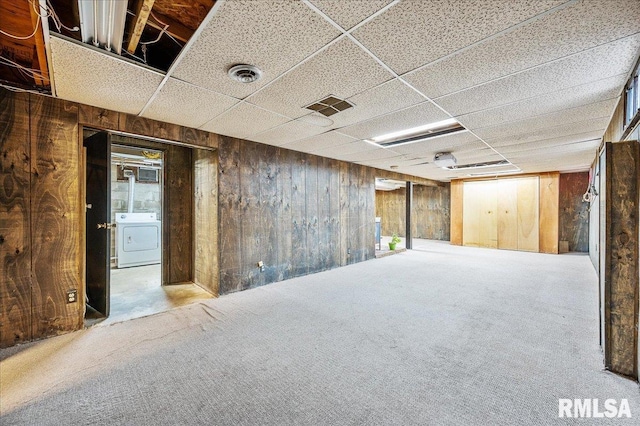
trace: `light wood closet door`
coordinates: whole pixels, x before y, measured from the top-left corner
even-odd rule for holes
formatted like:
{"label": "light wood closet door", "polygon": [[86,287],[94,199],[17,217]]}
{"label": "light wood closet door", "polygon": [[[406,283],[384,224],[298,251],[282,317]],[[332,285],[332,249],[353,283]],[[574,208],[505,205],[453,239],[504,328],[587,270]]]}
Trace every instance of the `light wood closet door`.
{"label": "light wood closet door", "polygon": [[497,231],[498,222],[497,219],[497,212],[498,188],[494,181],[478,181],[476,182],[465,182],[463,193],[463,244],[471,246],[497,248],[498,244]]}
{"label": "light wood closet door", "polygon": [[503,249],[518,250],[518,184],[515,178],[495,181],[498,186],[498,243],[498,248]]}
{"label": "light wood closet door", "polygon": [[539,177],[526,178],[517,179],[517,208],[518,224],[517,228],[518,246],[518,250],[539,252]]}

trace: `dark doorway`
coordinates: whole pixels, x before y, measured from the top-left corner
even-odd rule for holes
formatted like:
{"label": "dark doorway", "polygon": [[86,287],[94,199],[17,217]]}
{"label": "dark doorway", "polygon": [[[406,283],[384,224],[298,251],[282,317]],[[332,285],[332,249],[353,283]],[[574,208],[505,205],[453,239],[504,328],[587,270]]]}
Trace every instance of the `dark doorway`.
{"label": "dark doorway", "polygon": [[86,319],[106,318],[109,314],[109,300],[110,230],[112,226],[110,219],[110,199],[111,195],[110,184],[110,144],[109,135],[104,132],[99,132],[85,138],[83,143],[86,157],[86,287]]}

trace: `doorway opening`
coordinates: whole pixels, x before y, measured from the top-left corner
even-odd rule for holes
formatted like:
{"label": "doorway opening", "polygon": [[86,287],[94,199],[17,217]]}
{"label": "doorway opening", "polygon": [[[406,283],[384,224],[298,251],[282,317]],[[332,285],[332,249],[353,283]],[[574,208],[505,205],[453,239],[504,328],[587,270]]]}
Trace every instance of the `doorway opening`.
{"label": "doorway opening", "polygon": [[[376,256],[379,257],[405,250],[407,246],[406,223],[406,182],[397,180],[382,178],[376,178],[375,183],[376,227]],[[398,239],[392,251],[390,244],[395,234]]]}
{"label": "doorway opening", "polygon": [[[168,248],[170,231],[176,222],[191,223],[192,217],[187,214],[180,217],[168,213],[173,210],[165,193],[165,184],[170,177],[167,154],[177,150],[169,145],[85,128],[83,142],[86,170],[86,288],[85,326],[89,326],[99,322],[112,323],[150,315],[200,300],[212,298],[212,294],[192,282],[189,272],[173,280],[170,270]],[[180,172],[188,177],[192,172],[188,167]],[[182,148],[183,157],[191,155],[189,149]],[[180,189],[189,197],[192,191],[186,187]]]}

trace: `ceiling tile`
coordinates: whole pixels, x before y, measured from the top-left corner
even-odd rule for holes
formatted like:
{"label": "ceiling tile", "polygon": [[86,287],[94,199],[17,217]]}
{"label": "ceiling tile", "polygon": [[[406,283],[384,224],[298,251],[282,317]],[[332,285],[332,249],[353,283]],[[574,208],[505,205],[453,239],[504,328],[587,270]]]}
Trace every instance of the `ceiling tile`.
{"label": "ceiling tile", "polygon": [[51,50],[53,74],[57,95],[61,98],[76,102],[131,114],[138,114],[144,107],[163,79],[163,75],[159,73],[129,62],[112,55],[95,50],[82,44],[68,41],[52,36],[51,41]]}
{"label": "ceiling tile", "polygon": [[506,34],[483,43],[438,62],[419,69],[404,76],[408,81],[428,96],[434,98],[467,88],[587,49],[637,33],[640,20],[640,2],[636,0],[621,0],[613,2],[597,2],[583,0],[546,16]]}
{"label": "ceiling tile", "polygon": [[602,132],[591,131],[589,132],[583,132],[557,138],[542,139],[520,143],[516,143],[500,146],[500,152],[504,155],[510,157],[522,153],[527,153],[528,151],[566,146],[585,143],[587,142],[591,143],[600,144]]}
{"label": "ceiling tile", "polygon": [[507,145],[511,145],[515,143],[527,143],[541,140],[568,137],[577,134],[591,132],[600,132],[601,136],[609,122],[609,117],[604,118],[594,119],[566,124],[545,129],[528,131],[523,129],[520,133],[494,139],[485,139],[489,144],[499,151],[501,151],[501,147]]}
{"label": "ceiling tile", "polygon": [[320,151],[325,150],[335,149],[338,147],[354,142],[356,140],[349,136],[340,133],[336,131],[330,131],[328,132],[313,136],[288,144],[284,147],[291,149],[304,152],[312,153],[314,154]]}
{"label": "ceiling tile", "polygon": [[394,79],[349,98],[354,107],[344,111],[331,117],[334,122],[332,128],[340,128],[411,106],[419,103],[424,102],[424,98],[419,94],[397,79]]}
{"label": "ceiling tile", "polygon": [[349,39],[345,37],[264,89],[249,98],[252,103],[281,114],[296,118],[309,113],[305,106],[331,95],[346,99],[391,79],[392,75]]}
{"label": "ceiling tile", "polygon": [[588,50],[569,57],[459,92],[439,98],[435,101],[455,116],[474,112],[506,104],[520,100],[560,90],[628,72],[635,60],[637,53],[640,48],[640,33],[633,36]]}
{"label": "ceiling tile", "polygon": [[197,128],[201,126],[234,105],[239,102],[237,99],[201,88],[170,77],[142,116],[161,121]]}
{"label": "ceiling tile", "polygon": [[341,145],[338,150],[335,147],[320,149],[314,152],[314,154],[327,157],[334,158],[338,158],[347,155],[369,151],[379,150],[383,148],[377,147],[365,142],[361,141],[355,141],[347,144]]}
{"label": "ceiling tile", "polygon": [[[302,2],[279,0],[263,1],[236,0],[224,2],[173,72],[173,76],[202,87],[237,98],[243,98],[269,82],[338,36],[340,32]],[[231,66],[240,63],[253,64],[263,71],[262,79],[249,85],[231,80],[227,75],[227,71]]]}
{"label": "ceiling tile", "polygon": [[617,98],[579,107],[558,111],[548,114],[489,127],[485,127],[474,130],[477,135],[485,140],[503,139],[507,137],[520,135],[526,133],[530,133],[550,130],[555,127],[587,120],[606,119],[610,118],[617,103]]}
{"label": "ceiling tile", "polygon": [[201,127],[200,129],[232,137],[249,139],[256,134],[287,122],[287,118],[262,109],[248,103],[242,102],[224,113],[216,117]]}
{"label": "ceiling tile", "polygon": [[359,163],[364,164],[370,161],[381,160],[400,157],[396,153],[381,149],[376,150],[368,151],[350,154],[340,154],[339,159],[350,162],[355,162]]}
{"label": "ceiling tile", "polygon": [[564,0],[551,0],[511,2],[490,0],[478,1],[442,0],[440,1],[407,1],[401,2],[355,31],[354,36],[395,71],[400,74],[410,71],[519,23],[560,4]]}
{"label": "ceiling tile", "polygon": [[280,146],[280,145],[289,144],[292,142],[322,133],[327,132],[327,128],[313,125],[295,120],[293,120],[279,126],[253,136],[252,140],[266,144]]}
{"label": "ceiling tile", "polygon": [[351,0],[347,1],[325,0],[310,0],[315,6],[346,30],[350,29],[368,17],[372,15],[394,0]]}
{"label": "ceiling tile", "polygon": [[379,117],[340,129],[341,132],[359,139],[366,139],[397,131],[444,120],[450,118],[449,116],[430,102],[423,102],[423,103]]}
{"label": "ceiling tile", "polygon": [[627,73],[593,82],[530,98],[509,104],[455,117],[466,127],[472,130],[519,120],[579,106],[611,99],[618,99],[621,88],[627,78]]}

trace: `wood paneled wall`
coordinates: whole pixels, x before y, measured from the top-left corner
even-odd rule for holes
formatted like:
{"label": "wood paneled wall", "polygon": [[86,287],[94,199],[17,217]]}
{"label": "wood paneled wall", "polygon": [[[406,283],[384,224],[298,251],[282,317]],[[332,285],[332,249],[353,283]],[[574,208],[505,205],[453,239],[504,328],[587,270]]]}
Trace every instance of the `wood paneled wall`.
{"label": "wood paneled wall", "polygon": [[[223,137],[220,144],[219,188],[220,246],[220,295],[374,258],[374,169],[238,139]],[[257,265],[261,260],[264,266],[264,273]]]}
{"label": "wood paneled wall", "polygon": [[[514,178],[520,178],[528,176],[539,176],[539,251],[543,253],[558,253],[558,234],[559,212],[559,172],[550,172],[531,175],[524,175],[514,176]],[[451,185],[451,244],[462,245],[464,238],[463,234],[464,188],[464,182],[469,181],[474,181],[474,179],[469,179],[465,180],[452,180]],[[506,177],[498,180],[510,178]]]}
{"label": "wood paneled wall", "polygon": [[[222,294],[374,258],[375,176],[413,181],[422,185],[438,187],[436,182],[236,139],[221,137],[207,132],[37,95],[17,94],[0,88],[0,254],[2,258],[0,289],[0,347],[82,328],[84,312],[84,216],[82,194],[83,168],[78,130],[82,126],[166,139],[163,149],[167,156],[166,194],[168,213],[180,217],[194,215],[195,231],[190,221],[170,222],[166,231],[169,237],[164,256],[169,259],[164,275],[168,283],[193,280],[214,293]],[[78,302],[66,304],[66,291],[78,289]],[[218,151],[202,152],[179,146],[175,142]],[[258,270],[257,261],[264,262],[265,272]],[[192,261],[182,262],[188,256]]]}
{"label": "wood paneled wall", "polygon": [[84,307],[81,303],[66,304],[66,290],[75,289],[82,295],[79,199],[80,177],[80,152],[78,142],[78,110],[75,104],[36,95],[18,94],[2,91],[0,98],[0,148],[2,154],[0,176],[2,180],[0,187],[0,253],[2,257],[2,279],[0,289],[0,346],[5,347],[16,343],[77,329],[82,326]]}
{"label": "wood paneled wall", "polygon": [[560,194],[560,202],[559,241],[568,241],[569,251],[582,252],[589,252],[589,203],[583,202],[582,198],[588,187],[589,183],[589,172],[573,173],[560,174],[559,188]]}
{"label": "wood paneled wall", "polygon": [[[437,186],[413,185],[412,236],[418,238],[448,241],[450,236],[450,189],[448,183]],[[405,237],[406,221],[405,188],[392,191],[375,191],[376,216],[381,217],[381,225],[382,235],[391,235],[396,232],[400,237]]]}

